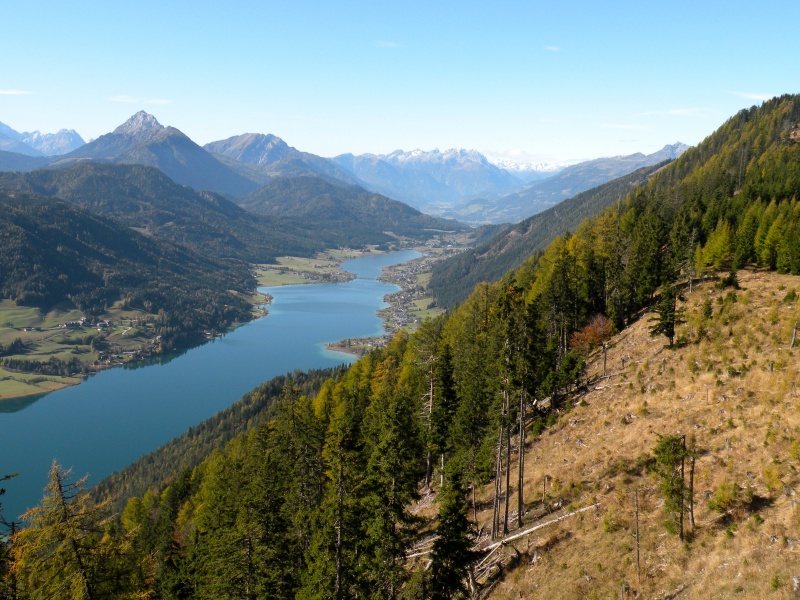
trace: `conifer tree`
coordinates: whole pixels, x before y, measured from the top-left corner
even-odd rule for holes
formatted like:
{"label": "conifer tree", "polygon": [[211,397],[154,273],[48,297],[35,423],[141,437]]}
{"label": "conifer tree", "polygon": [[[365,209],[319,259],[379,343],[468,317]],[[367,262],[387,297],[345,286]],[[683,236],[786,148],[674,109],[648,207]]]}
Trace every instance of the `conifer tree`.
{"label": "conifer tree", "polygon": [[93,600],[100,597],[97,592],[102,565],[97,561],[97,550],[104,521],[101,516],[105,505],[92,505],[84,488],[87,476],[70,483],[71,470],[65,470],[53,460],[48,484],[41,504],[27,511],[22,518],[30,524],[14,536],[12,552],[12,571],[25,595],[32,600],[51,598],[60,598],[72,600]]}
{"label": "conifer tree", "polygon": [[[4,600],[9,599],[16,599],[16,583],[15,579],[10,572],[10,563],[11,541],[16,531],[17,524],[13,521],[7,521],[3,513],[2,503],[0,503],[0,599]],[[11,474],[0,477],[0,482],[4,481],[16,476],[16,474]],[[0,498],[7,492],[4,488],[0,488]]]}
{"label": "conifer tree", "polygon": [[460,473],[452,471],[447,476],[444,488],[439,497],[439,510],[437,532],[438,537],[434,543],[432,555],[431,576],[429,584],[430,598],[434,600],[441,600],[466,597],[467,589],[464,583],[476,555],[471,549],[473,543],[471,539],[471,526],[468,517],[468,507]]}
{"label": "conifer tree", "polygon": [[688,491],[684,478],[683,466],[685,459],[690,455],[687,451],[684,436],[668,435],[660,437],[653,451],[656,461],[656,470],[659,480],[659,488],[664,501],[664,510],[667,514],[665,525],[669,532],[678,533],[683,540],[683,520]]}
{"label": "conifer tree", "polygon": [[676,326],[684,322],[684,309],[677,307],[677,301],[682,299],[680,292],[677,288],[667,284],[661,287],[661,296],[654,306],[652,311],[656,314],[652,320],[656,323],[650,327],[650,332],[651,336],[663,335],[668,338],[670,348],[674,343]]}

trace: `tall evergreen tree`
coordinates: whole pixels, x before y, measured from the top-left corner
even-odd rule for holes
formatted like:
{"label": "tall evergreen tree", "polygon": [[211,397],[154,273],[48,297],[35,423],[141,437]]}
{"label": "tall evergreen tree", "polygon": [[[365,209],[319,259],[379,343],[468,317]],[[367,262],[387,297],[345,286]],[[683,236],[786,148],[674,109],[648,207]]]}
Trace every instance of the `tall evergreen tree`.
{"label": "tall evergreen tree", "polygon": [[84,488],[87,477],[70,482],[71,470],[65,470],[54,461],[50,471],[49,481],[41,504],[27,511],[22,518],[30,524],[14,536],[12,552],[12,572],[17,578],[20,589],[31,600],[55,598],[74,600],[94,600],[100,597],[96,591],[100,584],[103,570],[97,559],[98,547],[104,522],[101,516],[104,506],[91,504],[87,493]]}
{"label": "tall evergreen tree", "polygon": [[653,307],[654,317],[652,320],[655,324],[650,327],[650,336],[665,335],[669,341],[669,346],[673,347],[676,328],[676,326],[684,322],[684,309],[676,307],[678,300],[682,300],[679,288],[666,284],[661,287],[661,295],[659,299]]}
{"label": "tall evergreen tree", "polygon": [[471,525],[467,515],[468,509],[461,477],[458,472],[449,472],[445,485],[439,497],[439,510],[437,532],[437,538],[434,543],[432,555],[431,576],[429,584],[430,598],[434,600],[441,600],[467,597],[467,589],[465,582],[476,554],[471,550],[473,543],[471,537]]}

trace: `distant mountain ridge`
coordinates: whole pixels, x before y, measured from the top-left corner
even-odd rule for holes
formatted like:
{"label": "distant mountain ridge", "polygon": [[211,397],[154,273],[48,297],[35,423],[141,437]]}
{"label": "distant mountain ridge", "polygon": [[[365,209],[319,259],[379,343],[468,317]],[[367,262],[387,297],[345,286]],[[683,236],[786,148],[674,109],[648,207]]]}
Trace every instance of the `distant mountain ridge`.
{"label": "distant mountain ridge", "polygon": [[478,151],[455,148],[441,152],[437,149],[431,151],[415,150],[408,152],[398,150],[386,155],[365,154],[361,155],[344,154],[333,158],[335,162],[349,170],[372,190],[403,201],[426,212],[441,213],[454,204],[464,200],[479,197],[496,197],[520,188],[524,181],[493,164]]}
{"label": "distant mountain ridge", "polygon": [[236,196],[244,194],[258,187],[257,183],[243,176],[219,161],[176,128],[162,126],[155,117],[141,110],[114,130],[63,156],[60,161],[52,164],[59,166],[86,159],[101,160],[123,164],[140,164],[156,167],[176,182],[191,187],[230,194]]}
{"label": "distant mountain ridge", "polygon": [[561,171],[576,162],[544,162],[516,161],[509,159],[496,159],[488,158],[489,162],[506,171],[514,175],[527,184],[549,177]]}
{"label": "distant mountain ridge", "polygon": [[19,133],[9,126],[0,122],[0,150],[18,153],[30,156],[54,156],[61,155],[76,149],[85,143],[82,137],[74,130],[61,129],[56,133],[42,133],[38,131]]}
{"label": "distant mountain ridge", "polygon": [[445,213],[447,216],[472,223],[515,223],[550,207],[568,198],[644,167],[651,166],[680,156],[689,146],[680,142],[672,145],[666,145],[660,150],[648,155],[637,153],[631,155],[600,158],[580,163],[567,167],[545,180],[528,185],[525,189],[495,200],[483,200],[466,203]]}
{"label": "distant mountain ridge", "polygon": [[315,175],[331,181],[338,181],[346,184],[363,185],[360,180],[331,160],[297,150],[275,135],[269,134],[246,133],[223,140],[212,142],[202,147],[224,163],[236,169],[243,175],[264,184],[272,177],[294,177],[306,175]]}

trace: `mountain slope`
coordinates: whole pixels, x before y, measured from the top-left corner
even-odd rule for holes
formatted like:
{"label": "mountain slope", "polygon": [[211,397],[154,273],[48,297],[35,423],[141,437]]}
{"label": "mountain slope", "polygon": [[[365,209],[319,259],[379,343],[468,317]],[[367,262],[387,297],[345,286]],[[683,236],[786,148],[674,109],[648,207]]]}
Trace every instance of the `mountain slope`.
{"label": "mountain slope", "polygon": [[[232,159],[233,163],[229,160],[222,160],[223,163],[235,169],[245,176],[264,184],[272,177],[294,177],[304,175],[316,175],[328,180],[357,185],[362,183],[349,172],[330,160],[308,153],[299,151],[285,143],[281,138],[273,135],[248,133],[207,144],[203,147],[219,158]],[[240,165],[248,166],[243,169]]]}
{"label": "mountain slope", "polygon": [[356,186],[336,185],[316,177],[300,176],[293,178],[277,178],[266,185],[240,199],[241,206],[255,213],[288,220],[307,230],[309,234],[337,245],[350,245],[367,238],[379,243],[391,240],[393,235],[424,239],[430,237],[434,231],[454,231],[462,228],[458,223],[430,217],[400,202],[367,191]]}
{"label": "mountain slope", "polygon": [[163,126],[151,115],[141,111],[113,131],[61,157],[53,166],[65,166],[79,160],[91,159],[126,164],[140,164],[156,167],[178,183],[196,188],[225,193],[237,196],[251,191],[257,187],[256,183],[244,177],[221,163],[177,129]]}
{"label": "mountain slope", "polygon": [[434,267],[429,284],[429,288],[440,306],[451,308],[464,301],[475,286],[482,281],[493,282],[498,280],[507,272],[520,266],[526,259],[545,248],[557,236],[569,231],[574,231],[583,220],[596,214],[624,197],[633,189],[646,183],[649,177],[667,163],[662,163],[654,166],[644,167],[632,173],[577,195],[518,223],[477,247],[441,262]]}
{"label": "mountain slope", "polygon": [[[202,339],[203,328],[223,330],[235,320],[249,320],[249,304],[227,290],[249,292],[253,283],[247,268],[214,261],[185,248],[143,236],[126,227],[63,202],[26,193],[1,191],[0,196],[0,236],[4,241],[0,248],[0,294],[22,306],[33,306],[45,311],[56,305],[73,305],[89,315],[100,315],[118,299],[153,314],[163,311],[159,326],[165,349]],[[195,309],[205,307],[201,315]]]}
{"label": "mountain slope", "polygon": [[23,154],[16,152],[9,152],[0,150],[0,172],[17,171],[27,171],[45,167],[52,160],[48,157],[38,156],[33,156],[29,154]]}
{"label": "mountain slope", "polygon": [[250,214],[221,196],[207,192],[197,192],[185,186],[178,185],[156,168],[139,165],[116,165],[91,161],[60,169],[47,169],[24,173],[0,173],[0,188],[14,189],[63,199],[93,212],[113,219],[153,236],[189,247],[196,251],[222,259],[232,259],[253,262],[272,262],[277,255],[293,254],[308,255],[323,249],[321,242],[310,239],[301,232],[288,230],[268,219]]}
{"label": "mountain slope", "polygon": [[[582,388],[570,396],[564,414],[529,443],[524,462],[524,493],[528,501],[525,528],[542,527],[509,543],[495,553],[479,583],[494,586],[489,599],[618,597],[624,581],[628,597],[705,599],[790,597],[798,533],[796,495],[800,482],[797,471],[798,392],[794,383],[800,375],[797,346],[789,348],[800,304],[784,300],[788,290],[800,290],[798,277],[751,271],[740,273],[741,290],[719,291],[709,282],[686,296],[687,324],[680,329],[688,342],[675,349],[664,348],[665,338],[651,338],[647,316],[608,341],[607,368],[603,374],[603,353],[598,349],[590,355]],[[653,452],[661,435],[686,435],[687,447],[696,451],[696,463],[685,460],[686,486],[693,471],[693,527],[685,513],[686,542],[663,526],[672,517],[665,511]],[[477,496],[482,505],[490,508],[493,490],[487,486]],[[589,511],[553,524],[554,519],[596,503]],[[490,527],[491,509],[478,513],[478,524]],[[710,298],[713,313],[705,318],[702,305]],[[517,480],[517,466],[511,463],[511,481]],[[516,507],[516,489],[510,503]],[[637,577],[637,544],[640,572]]]}

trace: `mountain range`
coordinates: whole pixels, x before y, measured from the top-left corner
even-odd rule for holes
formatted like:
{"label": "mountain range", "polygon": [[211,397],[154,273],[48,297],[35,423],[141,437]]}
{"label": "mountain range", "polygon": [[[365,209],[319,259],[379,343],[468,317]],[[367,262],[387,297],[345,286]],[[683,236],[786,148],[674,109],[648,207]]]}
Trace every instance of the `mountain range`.
{"label": "mountain range", "polygon": [[464,200],[479,197],[498,197],[520,188],[523,184],[521,179],[489,162],[487,158],[475,150],[453,149],[442,152],[435,150],[428,152],[420,150],[406,152],[399,150],[386,155],[365,154],[358,156],[345,154],[335,157],[334,161],[347,169],[371,188],[384,194],[398,199],[427,212],[442,213],[449,207]]}
{"label": "mountain range", "polygon": [[0,171],[25,171],[42,168],[59,168],[86,160],[154,166],[178,183],[199,189],[226,194],[229,198],[242,197],[275,178],[313,176],[334,184],[356,185],[368,191],[404,202],[426,213],[457,219],[474,224],[516,222],[568,197],[644,166],[677,156],[686,146],[677,143],[649,156],[640,154],[592,160],[567,167],[562,164],[532,164],[490,160],[477,151],[464,149],[397,151],[387,154],[345,154],[329,159],[296,149],[274,134],[248,133],[209,143],[201,147],[178,129],[161,125],[154,116],[141,110],[113,131],[85,144],[75,132],[63,130],[57,134],[19,133],[0,123]]}
{"label": "mountain range", "polygon": [[53,134],[36,131],[30,132],[18,132],[0,121],[0,150],[31,156],[54,156],[64,154],[76,149],[85,143],[83,139],[76,131],[63,129]]}

